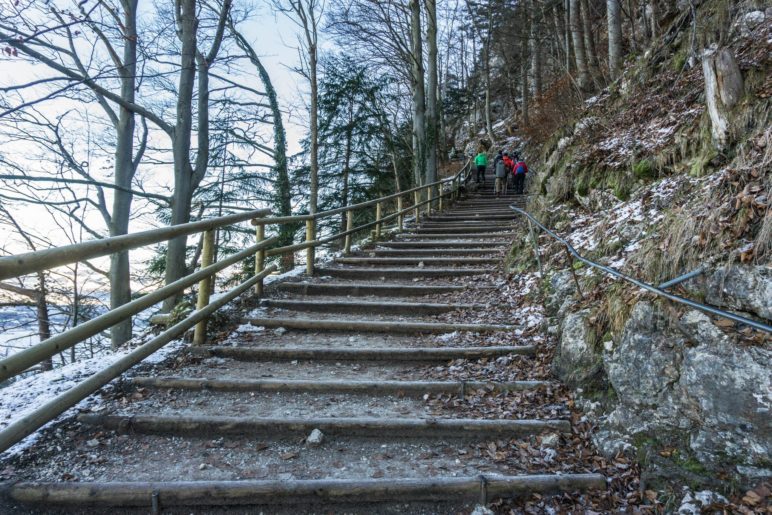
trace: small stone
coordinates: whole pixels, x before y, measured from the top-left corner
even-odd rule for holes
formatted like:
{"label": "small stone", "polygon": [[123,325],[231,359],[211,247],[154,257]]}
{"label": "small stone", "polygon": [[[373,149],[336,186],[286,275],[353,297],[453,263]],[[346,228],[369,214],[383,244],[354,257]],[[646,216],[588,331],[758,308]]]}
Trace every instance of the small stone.
{"label": "small stone", "polygon": [[557,447],[560,439],[559,435],[555,433],[549,433],[542,436],[541,443],[542,447],[546,447],[551,448]]}
{"label": "small stone", "polygon": [[207,468],[206,464],[202,463],[199,466],[199,470],[203,470]]}
{"label": "small stone", "polygon": [[419,269],[420,268],[424,268],[425,266],[424,262],[422,261],[421,260],[418,264]]}
{"label": "small stone", "polygon": [[281,336],[285,334],[287,331],[287,329],[283,327],[279,327],[275,329],[274,332],[277,336]]}
{"label": "small stone", "polygon": [[98,446],[99,445],[99,441],[96,439],[90,439],[92,440],[88,440],[86,443],[87,446],[93,448]]}
{"label": "small stone", "polygon": [[316,447],[322,444],[324,439],[324,434],[318,429],[313,429],[310,435],[306,438],[306,442],[308,446]]}

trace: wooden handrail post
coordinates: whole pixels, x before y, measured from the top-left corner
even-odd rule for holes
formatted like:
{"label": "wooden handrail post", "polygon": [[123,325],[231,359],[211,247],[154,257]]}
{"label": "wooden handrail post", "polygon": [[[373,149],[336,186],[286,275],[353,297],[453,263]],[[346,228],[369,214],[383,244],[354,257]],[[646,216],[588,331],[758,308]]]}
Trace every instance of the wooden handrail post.
{"label": "wooden handrail post", "polygon": [[426,197],[428,201],[426,205],[426,213],[427,217],[431,216],[432,200],[432,194],[431,187],[427,185],[426,190]]}
{"label": "wooden handrail post", "polygon": [[399,214],[398,215],[398,228],[399,232],[402,232],[404,227],[404,216],[402,212],[403,210],[403,200],[402,196],[398,196],[400,197],[397,197],[397,210]]}
{"label": "wooden handrail post", "polygon": [[418,190],[414,192],[414,203],[415,211],[414,215],[415,219],[415,223],[418,224],[420,221],[420,207],[419,207],[421,195],[420,194],[420,190]]}
{"label": "wooden handrail post", "polygon": [[439,195],[438,202],[439,200],[438,209],[441,213],[443,210],[443,192],[442,183],[438,188]]}
{"label": "wooden handrail post", "polygon": [[[214,251],[215,230],[211,229],[204,232],[203,239],[203,245],[201,261],[201,268],[206,268],[212,264]],[[214,275],[202,279],[199,283],[198,296],[196,310],[201,310],[209,304],[211,287],[214,281]],[[206,334],[207,320],[205,319],[195,325],[193,345],[204,345],[206,338]]]}
{"label": "wooden handrail post", "polygon": [[376,218],[375,235],[375,239],[378,240],[381,238],[382,226],[381,219],[382,221],[382,202],[378,202],[376,205]]}
{"label": "wooden handrail post", "polygon": [[[255,276],[261,273],[265,266],[265,260],[266,254],[264,249],[257,251],[255,258]],[[256,223],[256,243],[261,243],[265,238],[265,225],[261,223]],[[263,295],[264,291],[264,283],[262,279],[260,279],[255,286],[255,295]]]}
{"label": "wooden handrail post", "polygon": [[[314,273],[315,247],[309,246],[306,250],[306,274],[311,277]],[[310,219],[306,221],[306,243],[314,242],[315,237],[315,223],[314,219]]]}
{"label": "wooden handrail post", "polygon": [[350,209],[347,213],[346,232],[348,233],[345,237],[344,250],[344,254],[349,255],[351,252],[352,234],[349,233],[353,228],[353,220],[354,212]]}

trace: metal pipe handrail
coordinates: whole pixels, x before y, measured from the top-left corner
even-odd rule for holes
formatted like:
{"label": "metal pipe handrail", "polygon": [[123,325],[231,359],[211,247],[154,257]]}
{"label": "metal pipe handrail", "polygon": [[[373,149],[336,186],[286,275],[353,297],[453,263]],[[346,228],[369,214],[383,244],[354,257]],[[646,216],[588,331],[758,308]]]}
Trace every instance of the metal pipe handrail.
{"label": "metal pipe handrail", "polygon": [[638,287],[674,302],[679,303],[715,316],[728,319],[768,333],[772,333],[772,326],[764,323],[707,305],[676,295],[627,275],[613,268],[597,263],[582,256],[570,243],[553,232],[542,224],[526,211],[511,205],[512,210],[526,217],[551,237],[563,245],[573,257],[591,267],[599,270],[618,279],[626,281]]}

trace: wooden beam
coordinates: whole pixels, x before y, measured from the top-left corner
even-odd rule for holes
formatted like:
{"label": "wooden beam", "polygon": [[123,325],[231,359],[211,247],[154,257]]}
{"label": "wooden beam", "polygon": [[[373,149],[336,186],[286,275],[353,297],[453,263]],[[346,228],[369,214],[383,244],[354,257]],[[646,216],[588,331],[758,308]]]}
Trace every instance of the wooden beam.
{"label": "wooden beam", "polygon": [[79,507],[151,507],[154,501],[162,507],[185,506],[254,505],[295,505],[299,504],[360,502],[459,501],[480,501],[481,491],[488,495],[486,500],[524,496],[534,493],[546,494],[602,489],[606,487],[606,478],[599,473],[546,475],[443,477],[419,478],[290,480],[209,481],[158,482],[48,483],[25,482],[5,485],[4,494],[13,501],[26,504],[69,505]]}
{"label": "wooden beam", "polygon": [[410,438],[437,438],[501,437],[505,438],[542,433],[547,431],[570,432],[571,426],[569,420],[493,419],[390,418],[383,417],[277,418],[192,415],[186,416],[177,414],[168,416],[154,415],[117,415],[83,414],[76,417],[80,422],[109,429],[148,434],[200,435],[210,437],[214,435],[269,435],[308,434],[315,428],[328,435],[369,437]]}

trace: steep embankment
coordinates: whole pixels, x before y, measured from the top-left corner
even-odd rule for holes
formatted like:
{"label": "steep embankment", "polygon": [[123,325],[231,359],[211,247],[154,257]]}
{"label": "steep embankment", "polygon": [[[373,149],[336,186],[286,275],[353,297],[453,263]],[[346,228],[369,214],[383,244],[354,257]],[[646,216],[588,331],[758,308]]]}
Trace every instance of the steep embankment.
{"label": "steep embankment", "polygon": [[[531,178],[529,210],[586,256],[655,285],[700,268],[702,272],[672,289],[680,295],[769,323],[772,318],[772,215],[769,208],[772,162],[771,107],[772,9],[754,9],[752,1],[733,7],[729,20],[721,16],[726,3],[717,0],[699,5],[697,22],[708,50],[694,56],[691,17],[687,11],[675,18],[658,45],[629,63],[622,78],[589,100],[579,117],[542,144],[530,143],[524,146],[535,173]],[[560,340],[553,364],[556,375],[575,388],[589,417],[597,423],[596,444],[609,456],[621,451],[638,454],[645,471],[642,479],[680,479],[686,483],[727,487],[735,481],[751,487],[772,476],[772,400],[770,339],[766,334],[668,302],[570,261],[559,246],[544,236],[539,240],[547,277],[539,278],[527,231],[517,240],[511,256],[511,269],[537,284],[530,302],[546,304],[550,317],[547,329]],[[577,292],[572,272],[577,276],[581,292]],[[711,45],[712,33],[722,45]]]}

